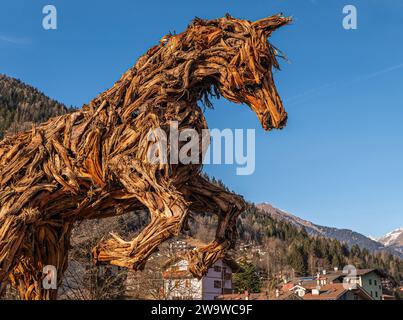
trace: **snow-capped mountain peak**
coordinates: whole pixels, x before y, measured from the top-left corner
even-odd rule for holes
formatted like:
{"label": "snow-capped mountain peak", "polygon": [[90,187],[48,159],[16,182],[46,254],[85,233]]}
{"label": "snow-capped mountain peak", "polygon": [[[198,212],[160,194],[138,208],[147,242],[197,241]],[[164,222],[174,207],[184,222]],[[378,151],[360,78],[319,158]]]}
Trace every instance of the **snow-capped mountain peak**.
{"label": "snow-capped mountain peak", "polygon": [[403,246],[403,227],[401,227],[399,228],[394,230],[390,232],[384,236],[377,240],[386,246]]}
{"label": "snow-capped mountain peak", "polygon": [[[370,238],[352,230],[346,229],[340,229],[326,226],[318,225],[310,221],[305,220],[286,211],[274,207],[266,202],[265,203],[257,204],[257,208],[269,214],[273,218],[277,220],[286,221],[296,226],[304,229],[311,235],[316,236],[320,236],[337,240],[347,244],[349,246],[356,244],[371,251],[380,251],[384,250],[398,256],[403,257],[403,227],[395,230],[384,237],[389,236],[390,240],[390,246],[385,244],[379,239]],[[398,244],[400,240],[400,245]]]}

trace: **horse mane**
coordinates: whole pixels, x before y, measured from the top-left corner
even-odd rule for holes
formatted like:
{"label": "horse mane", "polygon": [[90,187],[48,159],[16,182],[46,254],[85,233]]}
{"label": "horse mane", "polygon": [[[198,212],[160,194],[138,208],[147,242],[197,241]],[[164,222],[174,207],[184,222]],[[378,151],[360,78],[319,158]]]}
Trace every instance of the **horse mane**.
{"label": "horse mane", "polygon": [[[252,42],[253,59],[258,59],[259,53],[258,41],[264,36],[266,42],[271,65],[276,69],[280,69],[277,57],[286,58],[282,52],[270,44],[267,40],[273,30],[289,22],[290,20],[284,20],[281,14],[270,17],[269,25],[269,31],[252,27],[253,23],[247,20],[235,19],[228,14],[224,17],[210,20],[195,17],[185,31],[179,34],[169,33],[162,37],[159,44],[154,46],[138,59],[134,66],[124,73],[114,86],[101,94],[89,103],[90,109],[94,111],[105,101],[116,108],[125,121],[133,114],[145,108],[162,108],[169,102],[176,102],[180,100],[188,100],[191,104],[201,100],[204,107],[212,108],[211,98],[219,98],[221,94],[217,86],[220,80],[218,70],[223,69],[229,64],[235,64],[233,57],[239,55],[236,51],[240,43],[247,41],[248,37],[254,37]],[[229,74],[226,80],[225,86],[232,87],[236,84],[238,75]],[[251,57],[241,53],[238,64],[251,63]],[[198,66],[198,71],[194,73],[194,68]],[[258,61],[252,62],[258,67]],[[270,31],[270,25],[274,26]],[[85,110],[89,107],[85,105]]]}

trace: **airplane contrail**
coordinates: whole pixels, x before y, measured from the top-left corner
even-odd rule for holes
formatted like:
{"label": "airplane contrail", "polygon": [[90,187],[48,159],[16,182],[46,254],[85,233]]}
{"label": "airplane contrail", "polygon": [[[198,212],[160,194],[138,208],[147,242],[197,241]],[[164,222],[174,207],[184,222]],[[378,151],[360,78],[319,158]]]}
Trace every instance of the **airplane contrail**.
{"label": "airplane contrail", "polygon": [[285,102],[291,104],[291,105],[298,104],[300,99],[305,97],[314,95],[314,94],[318,93],[324,89],[331,88],[339,86],[344,86],[349,85],[374,78],[381,75],[403,68],[403,63],[401,63],[396,65],[371,73],[359,76],[351,80],[342,82],[343,81],[336,81],[319,86],[308,90],[304,92],[286,99],[285,98]]}
{"label": "airplane contrail", "polygon": [[31,40],[27,38],[23,38],[13,37],[8,36],[0,35],[0,42],[5,42],[18,45],[26,45],[31,43]]}

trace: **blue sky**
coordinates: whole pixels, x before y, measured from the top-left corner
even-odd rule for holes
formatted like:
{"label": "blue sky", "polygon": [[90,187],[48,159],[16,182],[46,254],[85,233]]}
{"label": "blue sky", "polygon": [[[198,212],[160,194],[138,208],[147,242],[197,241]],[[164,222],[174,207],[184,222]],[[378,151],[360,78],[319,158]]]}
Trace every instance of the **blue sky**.
{"label": "blue sky", "polygon": [[[259,202],[267,201],[278,207],[319,224],[352,229],[370,235],[379,236],[403,224],[403,92],[402,88],[403,78],[403,1],[381,0],[343,1],[297,0],[293,1],[267,0],[229,1],[225,0],[203,1],[91,1],[55,0],[39,1],[7,0],[0,5],[0,72],[18,78],[38,88],[49,96],[69,105],[80,106],[111,86],[127,68],[133,65],[137,58],[169,31],[181,32],[193,17],[214,18],[222,16],[227,12],[236,17],[254,20],[279,12],[294,16],[294,24],[276,32],[270,40],[285,52],[290,62],[282,62],[282,71],[275,74],[277,85],[289,115],[288,126],[283,131],[263,132],[256,117],[246,106],[232,104],[222,99],[215,102],[215,109],[208,111],[206,115],[210,128],[256,128],[256,172],[250,176],[236,176],[234,166],[207,166],[205,171],[225,181],[227,185],[250,201]],[[42,7],[47,4],[54,4],[58,10],[58,30],[46,31],[42,28]],[[342,7],[347,4],[356,5],[358,12],[358,30],[344,30],[342,26]]]}

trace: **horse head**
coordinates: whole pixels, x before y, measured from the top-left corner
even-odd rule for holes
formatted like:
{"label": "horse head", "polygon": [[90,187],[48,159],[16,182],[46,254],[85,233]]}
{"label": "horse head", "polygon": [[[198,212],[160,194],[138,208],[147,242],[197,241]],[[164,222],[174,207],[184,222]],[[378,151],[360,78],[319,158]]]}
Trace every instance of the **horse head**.
{"label": "horse head", "polygon": [[273,79],[273,69],[279,69],[278,56],[282,56],[276,48],[269,43],[268,39],[274,30],[291,22],[291,18],[284,17],[280,14],[253,22],[234,18],[228,15],[223,18],[212,20],[195,19],[182,36],[183,43],[192,43],[199,53],[195,59],[199,61],[194,71],[195,78],[201,80],[200,84],[213,85],[216,89],[216,93],[235,103],[245,103],[255,112],[260,122],[265,130],[280,129],[286,125],[287,116]]}

